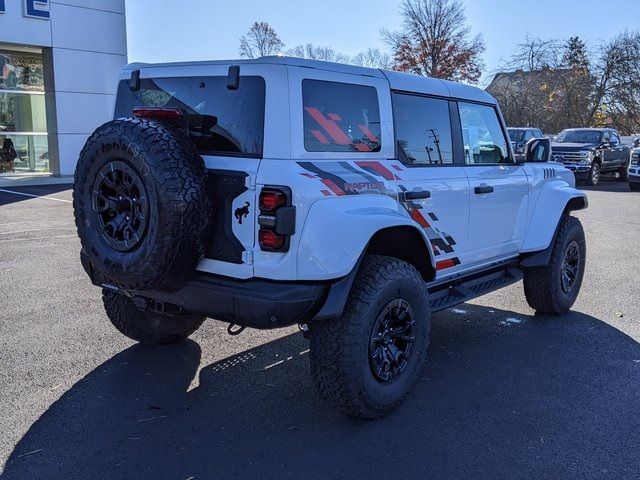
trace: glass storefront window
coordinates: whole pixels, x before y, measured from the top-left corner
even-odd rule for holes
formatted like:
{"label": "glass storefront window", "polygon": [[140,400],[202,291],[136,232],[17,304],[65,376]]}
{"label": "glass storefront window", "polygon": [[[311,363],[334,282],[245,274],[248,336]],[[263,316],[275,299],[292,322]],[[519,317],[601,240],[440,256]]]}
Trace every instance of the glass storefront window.
{"label": "glass storefront window", "polygon": [[49,161],[43,67],[42,55],[4,51],[0,50],[0,174],[18,172],[46,172],[50,170]]}
{"label": "glass storefront window", "polygon": [[7,173],[49,172],[48,138],[46,134],[34,135],[4,135],[0,134],[0,174]]}

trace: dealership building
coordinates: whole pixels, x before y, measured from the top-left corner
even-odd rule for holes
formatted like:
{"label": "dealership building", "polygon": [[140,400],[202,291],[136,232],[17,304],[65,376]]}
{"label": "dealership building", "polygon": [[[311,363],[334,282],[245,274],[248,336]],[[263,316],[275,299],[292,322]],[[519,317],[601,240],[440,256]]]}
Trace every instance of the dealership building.
{"label": "dealership building", "polygon": [[80,152],[87,138],[95,128],[112,118],[119,71],[127,63],[127,50],[124,0],[0,0],[0,176],[49,174],[58,175],[72,175]]}

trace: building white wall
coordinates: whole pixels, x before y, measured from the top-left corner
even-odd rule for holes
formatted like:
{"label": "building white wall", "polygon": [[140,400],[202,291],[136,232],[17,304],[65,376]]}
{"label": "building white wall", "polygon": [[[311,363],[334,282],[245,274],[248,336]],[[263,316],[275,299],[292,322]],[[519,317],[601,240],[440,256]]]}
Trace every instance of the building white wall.
{"label": "building white wall", "polygon": [[87,138],[98,126],[112,118],[119,71],[127,62],[127,51],[125,13],[125,0],[51,0],[37,6],[49,11],[50,20],[25,17],[25,0],[5,0],[6,13],[0,15],[0,42],[5,43],[48,48],[53,68],[47,95],[55,104],[55,108],[50,108],[48,131],[54,137],[50,143],[50,157],[54,172],[63,175],[73,174],[79,153]]}

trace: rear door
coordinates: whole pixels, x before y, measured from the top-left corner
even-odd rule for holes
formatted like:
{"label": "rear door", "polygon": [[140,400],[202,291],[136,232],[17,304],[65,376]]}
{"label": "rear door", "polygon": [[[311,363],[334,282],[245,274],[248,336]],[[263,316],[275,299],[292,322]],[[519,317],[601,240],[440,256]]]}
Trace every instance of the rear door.
{"label": "rear door", "polygon": [[464,151],[465,170],[469,180],[470,188],[469,247],[470,263],[476,265],[484,264],[517,255],[524,238],[528,202],[528,180],[523,168],[515,163],[510,154],[504,129],[495,106],[459,101],[458,107]]}
{"label": "rear door", "polygon": [[465,256],[468,252],[469,185],[463,165],[454,161],[455,157],[461,157],[461,152],[454,149],[452,123],[450,111],[456,108],[455,103],[445,99],[414,94],[394,92],[392,96],[396,139],[396,156],[403,166],[398,166],[397,181],[401,197],[412,218],[422,226],[431,242],[435,257],[438,279],[465,268]]}

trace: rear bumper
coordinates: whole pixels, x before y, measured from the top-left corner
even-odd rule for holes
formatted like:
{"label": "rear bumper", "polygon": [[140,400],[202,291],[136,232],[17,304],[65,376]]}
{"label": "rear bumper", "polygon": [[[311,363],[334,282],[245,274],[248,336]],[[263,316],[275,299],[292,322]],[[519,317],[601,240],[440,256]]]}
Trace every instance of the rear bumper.
{"label": "rear bumper", "polygon": [[320,320],[337,316],[342,313],[355,273],[334,281],[312,282],[290,282],[259,279],[239,280],[202,272],[195,272],[193,279],[175,292],[156,290],[133,291],[116,287],[104,280],[92,266],[88,257],[81,252],[82,262],[94,285],[109,289],[132,298],[151,299],[167,306],[177,306],[187,311],[225,322],[258,329],[273,329],[307,322],[313,319]]}

